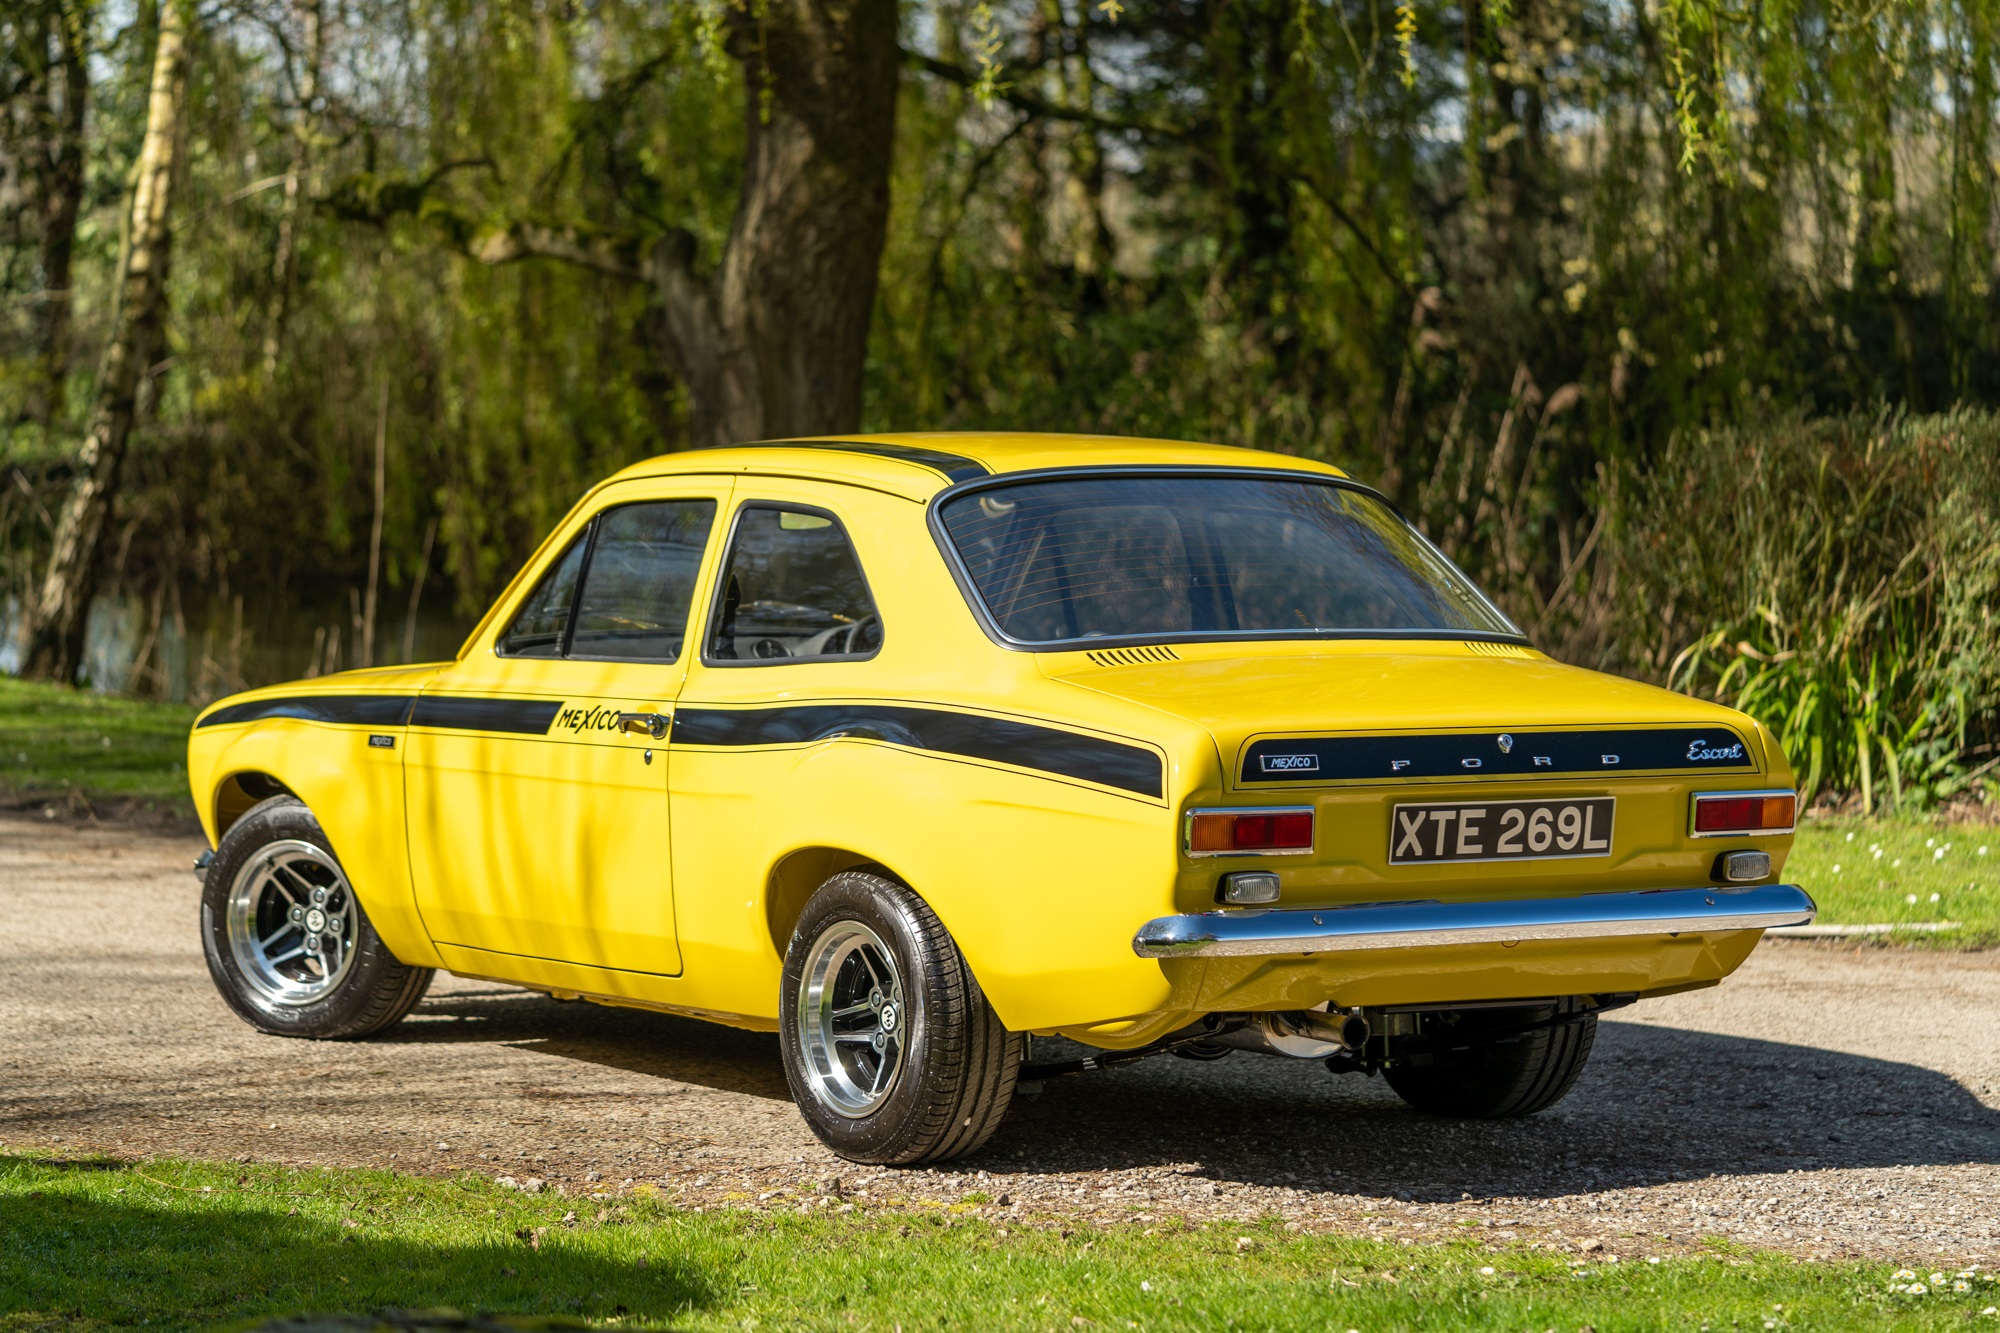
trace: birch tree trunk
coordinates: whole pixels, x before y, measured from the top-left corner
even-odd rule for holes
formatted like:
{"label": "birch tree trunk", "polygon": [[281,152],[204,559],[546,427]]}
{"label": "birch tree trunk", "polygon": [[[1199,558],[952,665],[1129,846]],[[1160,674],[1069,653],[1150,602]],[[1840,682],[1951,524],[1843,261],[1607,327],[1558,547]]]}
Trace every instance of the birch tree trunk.
{"label": "birch tree trunk", "polygon": [[25,675],[72,682],[82,662],[87,611],[93,593],[98,553],[135,417],[141,382],[159,344],[171,240],[170,209],[186,89],[186,43],[189,0],[168,0],[162,7],[150,88],[146,129],[134,174],[129,247],[120,281],[117,314],[101,366],[89,427],[78,458],[74,483],[58,523],[51,558],[29,618],[24,655]]}

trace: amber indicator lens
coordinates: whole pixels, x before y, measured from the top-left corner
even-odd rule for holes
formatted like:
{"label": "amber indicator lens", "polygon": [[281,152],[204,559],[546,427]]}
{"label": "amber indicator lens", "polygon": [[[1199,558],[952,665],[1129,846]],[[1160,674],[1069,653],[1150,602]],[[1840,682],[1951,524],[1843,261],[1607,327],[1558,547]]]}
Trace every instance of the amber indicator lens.
{"label": "amber indicator lens", "polygon": [[1721,795],[1696,797],[1694,825],[1697,833],[1732,833],[1782,830],[1794,827],[1796,799],[1794,794],[1739,796]]}
{"label": "amber indicator lens", "polygon": [[1313,814],[1310,810],[1240,813],[1210,811],[1194,813],[1189,820],[1189,851],[1199,853],[1249,852],[1309,849],[1313,843]]}

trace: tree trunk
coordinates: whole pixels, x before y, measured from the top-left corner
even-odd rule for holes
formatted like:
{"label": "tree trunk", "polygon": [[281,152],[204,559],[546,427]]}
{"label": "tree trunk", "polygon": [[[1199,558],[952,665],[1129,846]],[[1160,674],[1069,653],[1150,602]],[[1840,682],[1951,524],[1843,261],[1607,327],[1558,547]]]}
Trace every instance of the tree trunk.
{"label": "tree trunk", "polygon": [[284,194],[272,274],[273,288],[268,308],[262,354],[262,375],[267,382],[275,375],[282,353],[286,326],[297,280],[299,232],[305,222],[304,186],[317,126],[317,106],[323,51],[323,14],[320,0],[300,0],[298,7],[303,45],[303,61],[299,84],[299,107],[292,126],[292,155],[284,183]]}
{"label": "tree trunk", "polygon": [[859,426],[866,346],[887,224],[899,60],[896,0],[769,0],[761,20],[743,11],[731,32],[731,50],[744,67],[748,137],[739,204],[719,267],[711,276],[694,276],[691,237],[676,237],[656,249],[649,267],[663,316],[668,356],[687,387],[696,445],[852,431]]}
{"label": "tree trunk", "polygon": [[93,592],[98,552],[136,412],[140,384],[159,342],[171,238],[170,207],[186,87],[185,44],[188,0],[168,0],[162,7],[151,81],[146,130],[136,165],[131,208],[130,243],[121,277],[118,312],[102,362],[90,424],[79,456],[74,483],[58,524],[50,561],[29,619],[24,658],[27,675],[72,682],[82,661],[87,610]]}
{"label": "tree trunk", "polygon": [[26,207],[36,229],[40,255],[35,340],[36,370],[25,397],[23,418],[35,422],[46,433],[61,412],[67,376],[71,302],[70,273],[77,222],[84,185],[84,129],[88,90],[88,19],[83,0],[43,0],[7,22],[12,57],[21,79],[14,91],[19,103],[5,146],[23,178]]}

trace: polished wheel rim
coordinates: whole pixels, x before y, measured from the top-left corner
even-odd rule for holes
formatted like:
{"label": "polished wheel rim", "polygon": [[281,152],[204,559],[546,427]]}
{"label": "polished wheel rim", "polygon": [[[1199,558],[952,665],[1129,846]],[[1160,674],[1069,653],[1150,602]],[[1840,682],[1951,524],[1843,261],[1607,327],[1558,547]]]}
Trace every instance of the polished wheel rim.
{"label": "polished wheel rim", "polygon": [[798,1004],[798,1042],[813,1092],[822,1105],[847,1118],[859,1118],[875,1111],[892,1092],[902,1065],[909,1019],[902,980],[891,950],[875,932],[857,921],[840,921],[825,929],[815,941],[806,960]]}
{"label": "polished wheel rim", "polygon": [[299,1006],[321,1000],[337,988],[352,965],[359,914],[350,886],[331,853],[303,840],[282,840],[258,848],[234,877],[227,904],[225,925],[232,954],[247,983],[263,998],[278,1005]]}

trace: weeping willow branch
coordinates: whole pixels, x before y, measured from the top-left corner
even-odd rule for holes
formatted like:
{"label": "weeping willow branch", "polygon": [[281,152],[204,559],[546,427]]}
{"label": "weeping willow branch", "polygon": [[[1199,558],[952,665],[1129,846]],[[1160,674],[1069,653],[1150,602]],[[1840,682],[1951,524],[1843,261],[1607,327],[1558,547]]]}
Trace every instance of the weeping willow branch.
{"label": "weeping willow branch", "polygon": [[[1087,109],[1062,105],[1010,84],[990,84],[990,96],[1036,119],[1075,123],[1113,132],[1142,134],[1157,138],[1184,139],[1191,134],[1187,128],[1164,122],[1108,115]],[[985,74],[924,54],[905,50],[903,55],[909,67],[969,90],[979,91],[985,78]]]}

